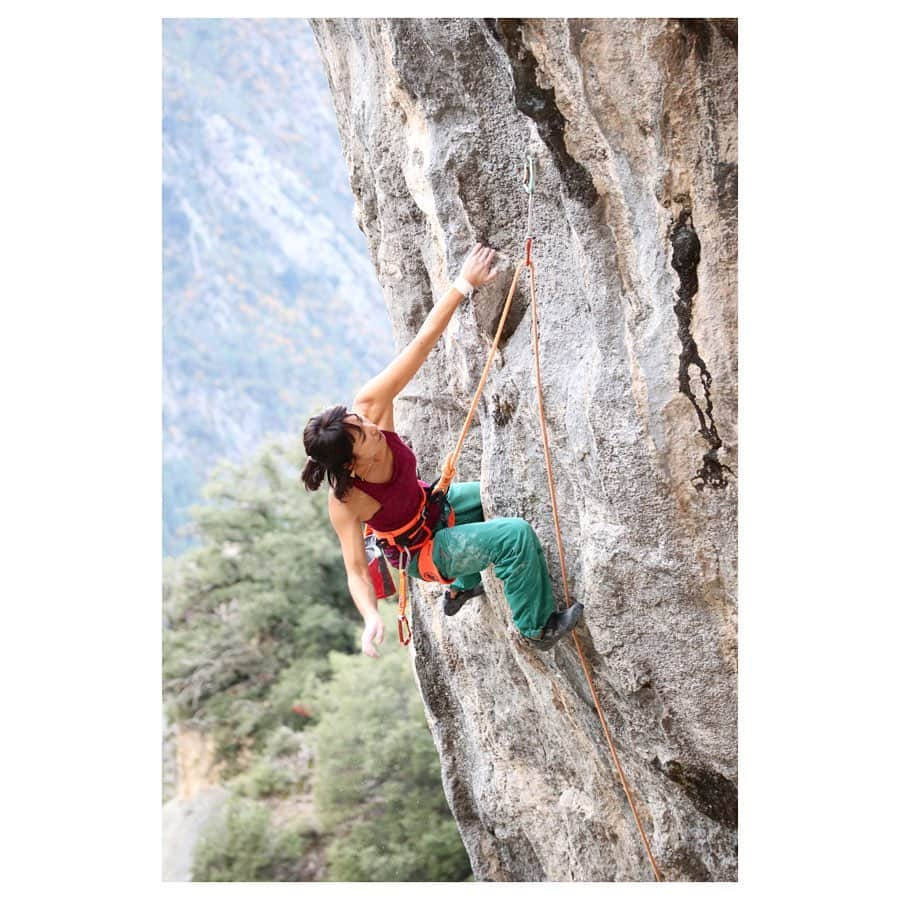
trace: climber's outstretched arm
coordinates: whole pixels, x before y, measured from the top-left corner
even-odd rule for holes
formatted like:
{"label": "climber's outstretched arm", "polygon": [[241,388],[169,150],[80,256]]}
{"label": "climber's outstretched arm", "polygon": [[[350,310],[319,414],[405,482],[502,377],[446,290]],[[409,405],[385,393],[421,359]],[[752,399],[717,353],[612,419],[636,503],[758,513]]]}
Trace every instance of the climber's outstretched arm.
{"label": "climber's outstretched arm", "polygon": [[328,507],[331,521],[340,541],[347,577],[347,584],[352,598],[364,621],[365,625],[361,640],[362,652],[372,657],[379,657],[375,645],[383,642],[384,625],[377,609],[377,599],[369,573],[365,548],[361,527],[362,523],[356,518],[345,503],[340,503],[330,490]]}
{"label": "climber's outstretched arm", "polygon": [[[410,381],[422,365],[450,321],[464,295],[452,286],[429,313],[415,337],[399,355],[381,372],[364,385],[354,400],[353,409],[363,408],[370,419],[383,428],[382,421],[390,415],[390,430],[393,430],[392,404],[394,399]],[[495,251],[478,243],[465,260],[460,275],[476,288],[493,280],[497,272],[491,265]]]}

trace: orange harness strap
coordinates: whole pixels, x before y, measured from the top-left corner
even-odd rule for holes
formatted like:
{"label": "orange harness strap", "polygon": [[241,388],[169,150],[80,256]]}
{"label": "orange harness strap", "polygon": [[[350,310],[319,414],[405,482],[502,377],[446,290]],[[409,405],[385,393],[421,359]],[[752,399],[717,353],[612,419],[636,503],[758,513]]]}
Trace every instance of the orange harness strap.
{"label": "orange harness strap", "polygon": [[[398,601],[398,636],[401,644],[405,646],[409,644],[411,639],[411,629],[406,613],[408,601],[408,581],[407,570],[412,554],[418,550],[418,566],[421,577],[427,581],[450,584],[456,579],[445,579],[440,573],[433,559],[434,531],[425,521],[428,498],[423,488],[422,497],[415,515],[412,519],[400,528],[389,531],[378,531],[367,525],[366,534],[372,534],[400,551]],[[455,522],[455,513],[451,507],[448,519],[448,527],[452,527]],[[400,537],[411,539],[401,542]]]}
{"label": "orange harness strap", "polygon": [[[418,566],[419,572],[423,580],[431,582],[438,582],[444,584],[452,584],[455,578],[446,579],[440,573],[433,559],[434,537],[432,537],[424,544],[419,552],[418,559]],[[455,523],[455,512],[451,508],[447,523],[447,527],[452,527]]]}
{"label": "orange harness strap", "polygon": [[402,566],[399,572],[399,581],[398,632],[399,641],[403,646],[407,646],[411,640],[411,630],[409,622],[406,615],[406,611],[408,596],[408,580],[406,566]]}
{"label": "orange harness strap", "polygon": [[[401,644],[405,646],[409,644],[411,639],[411,629],[406,614],[408,599],[408,581],[407,570],[410,551],[404,547],[401,551],[401,567],[399,571],[398,608],[398,635]],[[418,555],[418,570],[423,580],[431,582],[437,582],[448,585],[456,579],[445,579],[440,573],[433,559],[434,536],[432,536],[422,545]],[[455,518],[455,514],[451,511],[448,527],[452,527]],[[407,554],[406,564],[403,561],[403,553]]]}
{"label": "orange harness strap", "polygon": [[417,510],[413,517],[405,524],[399,528],[391,531],[378,531],[368,526],[366,528],[366,533],[374,534],[378,539],[383,540],[395,547],[410,546],[406,544],[402,545],[395,539],[400,535],[404,534],[412,529],[419,523],[422,518],[427,499],[424,490],[420,485],[421,497]]}

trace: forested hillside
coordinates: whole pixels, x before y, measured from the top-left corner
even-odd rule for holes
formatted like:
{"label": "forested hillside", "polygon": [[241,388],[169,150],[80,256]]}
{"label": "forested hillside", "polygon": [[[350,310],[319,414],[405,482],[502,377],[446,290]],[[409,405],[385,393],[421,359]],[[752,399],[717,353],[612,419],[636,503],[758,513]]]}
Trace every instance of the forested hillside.
{"label": "forested hillside", "polygon": [[[339,548],[327,517],[325,492],[307,493],[298,479],[302,451],[275,444],[264,447],[250,464],[220,468],[206,487],[207,502],[194,508],[200,545],[165,564],[163,670],[167,719],[181,731],[208,739],[220,764],[214,776],[207,769],[197,774],[227,796],[227,805],[200,830],[189,874],[194,881],[459,881],[470,876],[468,858],[442,790],[440,767],[406,651],[389,629],[378,661],[357,652],[360,620],[348,594]],[[180,805],[194,793],[182,783],[165,791],[172,822],[195,815],[195,807]],[[170,855],[186,851],[167,840]]]}

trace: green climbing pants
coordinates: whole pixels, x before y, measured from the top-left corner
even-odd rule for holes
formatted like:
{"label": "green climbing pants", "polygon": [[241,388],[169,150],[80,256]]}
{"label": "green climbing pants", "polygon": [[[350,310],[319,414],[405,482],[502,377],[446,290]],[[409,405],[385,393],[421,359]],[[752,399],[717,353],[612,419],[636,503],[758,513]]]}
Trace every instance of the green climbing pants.
{"label": "green climbing pants", "polygon": [[[467,590],[479,583],[481,571],[493,563],[495,573],[502,582],[515,626],[525,637],[539,637],[555,606],[546,560],[538,538],[530,524],[522,518],[496,518],[484,522],[479,481],[450,485],[447,498],[455,513],[455,526],[437,529],[434,540],[433,559],[442,577],[455,579],[449,589]],[[417,553],[410,561],[408,571],[410,576],[420,578]]]}

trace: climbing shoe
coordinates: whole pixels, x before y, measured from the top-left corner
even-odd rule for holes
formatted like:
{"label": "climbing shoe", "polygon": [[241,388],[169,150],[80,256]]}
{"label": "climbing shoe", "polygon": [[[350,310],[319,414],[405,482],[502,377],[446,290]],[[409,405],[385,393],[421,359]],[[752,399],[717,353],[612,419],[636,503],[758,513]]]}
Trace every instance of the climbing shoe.
{"label": "climbing shoe", "polygon": [[482,583],[480,582],[470,589],[461,591],[455,590],[448,590],[444,592],[443,607],[444,613],[448,616],[453,616],[458,612],[468,599],[485,593],[485,589]]}
{"label": "climbing shoe", "polygon": [[550,616],[539,638],[527,638],[529,645],[541,651],[547,651],[565,635],[572,631],[580,619],[584,608],[580,602],[575,602],[568,608],[559,612],[555,611]]}

